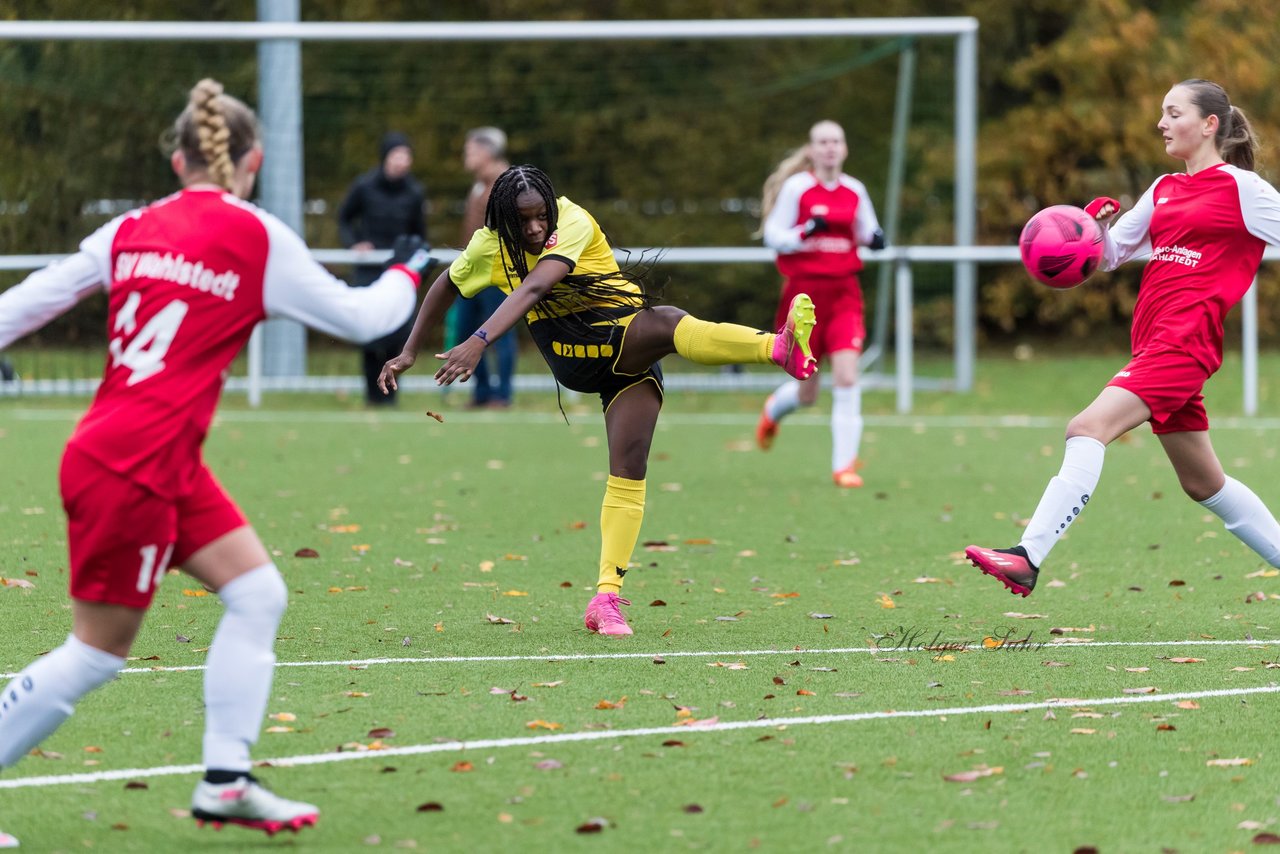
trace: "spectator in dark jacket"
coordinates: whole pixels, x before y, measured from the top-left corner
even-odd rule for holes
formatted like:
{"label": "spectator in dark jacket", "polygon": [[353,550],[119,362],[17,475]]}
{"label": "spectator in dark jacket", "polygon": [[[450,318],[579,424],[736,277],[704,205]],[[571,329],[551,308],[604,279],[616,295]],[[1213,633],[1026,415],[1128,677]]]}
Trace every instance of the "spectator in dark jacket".
{"label": "spectator in dark jacket", "polygon": [[[425,188],[409,174],[413,161],[412,147],[407,135],[390,131],[381,140],[379,165],[358,177],[352,184],[338,211],[339,234],[343,245],[354,250],[390,249],[399,235],[414,235],[425,238]],[[384,395],[376,385],[383,363],[400,352],[412,326],[412,317],[405,326],[389,335],[365,345],[363,349],[363,371],[366,382],[366,401],[371,405],[395,404],[395,393]],[[378,278],[383,268],[381,264],[356,265],[350,285],[362,288]]]}

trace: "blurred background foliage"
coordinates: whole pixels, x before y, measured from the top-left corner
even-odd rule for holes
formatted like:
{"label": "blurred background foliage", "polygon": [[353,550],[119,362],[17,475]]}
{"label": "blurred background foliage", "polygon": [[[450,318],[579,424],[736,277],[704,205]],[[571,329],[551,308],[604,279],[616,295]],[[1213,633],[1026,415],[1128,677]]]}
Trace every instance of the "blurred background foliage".
{"label": "blurred background foliage", "polygon": [[[334,212],[353,177],[375,165],[379,137],[394,128],[415,140],[415,174],[428,186],[430,239],[437,245],[458,246],[461,204],[471,180],[461,167],[460,146],[467,128],[494,123],[509,132],[512,162],[533,162],[549,172],[559,191],[590,208],[618,246],[743,246],[757,242],[760,185],[775,163],[803,140],[815,119],[832,118],[844,124],[851,147],[846,169],[864,181],[883,215],[900,40],[820,39],[489,43],[303,44],[306,239],[315,247],[338,246]],[[1155,129],[1162,98],[1172,84],[1189,77],[1214,78],[1250,116],[1264,143],[1280,141],[1280,66],[1272,60],[1280,27],[1280,4],[1235,0],[881,0],[875,4],[812,0],[801,8],[780,0],[600,0],[572,5],[559,0],[300,0],[304,21],[468,21],[879,16],[975,16],[979,21],[979,244],[1012,245],[1027,217],[1044,206],[1112,194],[1131,204],[1157,176],[1181,167],[1165,156]],[[127,206],[164,196],[176,186],[157,143],[199,76],[215,76],[252,105],[258,96],[256,47],[238,43],[0,42],[0,254],[62,252]],[[1123,346],[1140,270],[1132,266],[1065,293],[1036,286],[1017,265],[980,266],[979,313],[983,340],[997,346],[1031,338],[1084,347]],[[951,244],[953,224],[953,42],[920,39],[899,243]],[[771,319],[780,282],[769,264],[663,266],[668,300],[708,317],[764,325]],[[92,6],[91,17],[128,20],[253,21],[254,0],[120,0]],[[917,335],[923,345],[950,346],[950,267],[918,268]],[[76,0],[8,0],[0,12],[8,20],[79,20],[90,16]],[[1265,340],[1280,328],[1280,272],[1271,267],[1261,274],[1260,327]],[[78,311],[44,331],[46,340],[98,340],[102,315]],[[1275,148],[1263,148],[1259,170],[1273,183],[1280,174]],[[0,274],[2,288],[22,274]]]}

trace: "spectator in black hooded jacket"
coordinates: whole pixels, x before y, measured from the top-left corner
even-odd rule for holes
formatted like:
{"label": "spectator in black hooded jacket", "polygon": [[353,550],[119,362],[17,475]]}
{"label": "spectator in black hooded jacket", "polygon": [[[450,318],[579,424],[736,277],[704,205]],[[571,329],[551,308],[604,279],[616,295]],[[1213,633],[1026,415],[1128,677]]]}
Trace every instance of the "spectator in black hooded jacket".
{"label": "spectator in black hooded jacket", "polygon": [[[410,173],[413,161],[412,147],[407,135],[390,131],[382,139],[380,146],[380,164],[357,178],[352,184],[338,211],[339,235],[344,246],[357,250],[390,249],[399,235],[414,235],[425,238],[425,189]],[[405,326],[389,335],[365,345],[363,349],[363,371],[366,381],[366,401],[371,405],[395,404],[395,393],[384,395],[377,386],[377,379],[384,363],[401,351],[412,326],[412,318]],[[362,288],[378,278],[383,268],[382,264],[356,266],[350,285]]]}

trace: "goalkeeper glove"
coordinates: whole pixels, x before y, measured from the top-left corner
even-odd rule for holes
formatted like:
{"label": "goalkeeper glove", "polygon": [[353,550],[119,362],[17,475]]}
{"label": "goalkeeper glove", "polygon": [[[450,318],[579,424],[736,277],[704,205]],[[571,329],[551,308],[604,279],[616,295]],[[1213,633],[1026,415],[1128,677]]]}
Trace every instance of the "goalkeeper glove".
{"label": "goalkeeper glove", "polygon": [[874,250],[880,250],[885,248],[886,242],[884,233],[881,229],[877,228],[873,233],[867,247]]}

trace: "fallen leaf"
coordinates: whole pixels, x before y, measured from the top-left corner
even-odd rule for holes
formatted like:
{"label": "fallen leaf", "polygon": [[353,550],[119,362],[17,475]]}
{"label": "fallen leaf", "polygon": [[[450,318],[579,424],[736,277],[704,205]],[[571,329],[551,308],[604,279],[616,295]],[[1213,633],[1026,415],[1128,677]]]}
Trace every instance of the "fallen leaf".
{"label": "fallen leaf", "polygon": [[1192,700],[1182,700],[1175,703],[1176,708],[1187,710],[1195,710],[1200,709],[1200,705],[1196,702]]}
{"label": "fallen leaf", "polygon": [[1181,803],[1194,801],[1196,795],[1192,794],[1186,794],[1188,795],[1168,796],[1161,795],[1161,800],[1170,803]]}
{"label": "fallen leaf", "polygon": [[732,662],[728,663],[720,661],[708,663],[707,666],[712,667],[723,668],[731,670],[745,670],[749,668],[744,662]]}
{"label": "fallen leaf", "polygon": [[297,550],[294,554],[295,558],[319,558],[319,553],[315,549],[309,548],[302,548]]}
{"label": "fallen leaf", "polygon": [[545,729],[553,731],[563,729],[563,725],[559,723],[547,721],[540,719],[536,719],[526,723],[526,727],[530,729]]}
{"label": "fallen leaf", "polygon": [[196,598],[209,596],[209,591],[202,588],[200,589],[182,589],[182,595],[188,597],[194,597]]}
{"label": "fallen leaf", "polygon": [[607,819],[597,817],[590,819],[577,827],[575,832],[582,834],[598,833],[604,830],[608,825]]}
{"label": "fallen leaf", "polygon": [[295,731],[293,727],[278,725],[274,725],[264,729],[266,733],[275,734],[291,733]]}
{"label": "fallen leaf", "polygon": [[1034,613],[1030,614],[1026,614],[1018,612],[1005,612],[1004,616],[1016,619],[1038,619],[1047,618],[1048,615]]}
{"label": "fallen leaf", "polygon": [[13,579],[0,576],[0,587],[27,589],[34,589],[35,585],[31,582],[24,579]]}
{"label": "fallen leaf", "polygon": [[1248,766],[1254,764],[1252,759],[1248,758],[1230,758],[1228,759],[1211,759],[1206,762],[1207,767],[1233,767]]}
{"label": "fallen leaf", "polygon": [[474,767],[472,763],[468,761],[458,761],[449,769],[454,772],[470,772],[474,770]]}
{"label": "fallen leaf", "polygon": [[494,615],[495,614],[486,613],[485,618],[491,624],[498,624],[507,625],[514,624],[515,621],[507,618]]}
{"label": "fallen leaf", "polygon": [[1254,836],[1252,840],[1253,844],[1280,844],[1280,835],[1269,832],[1263,832]]}
{"label": "fallen leaf", "polygon": [[557,760],[553,759],[544,759],[534,764],[535,769],[540,770],[554,770],[562,768],[563,764]]}
{"label": "fallen leaf", "polygon": [[801,689],[796,692],[798,696],[815,696],[817,695],[813,692],[805,689]]}
{"label": "fallen leaf", "polygon": [[832,619],[834,615],[831,614],[819,613],[814,612],[807,615],[813,619],[817,619],[821,620]]}
{"label": "fallen leaf", "polygon": [[1096,733],[1096,729],[1082,728],[1074,728],[1070,730],[1070,734],[1091,735]]}
{"label": "fallen leaf", "polygon": [[771,594],[770,598],[782,599],[791,598],[796,598],[801,595],[797,592],[780,592]]}
{"label": "fallen leaf", "polygon": [[664,607],[668,604],[663,600],[659,599],[655,599],[650,603],[650,607]]}
{"label": "fallen leaf", "polygon": [[558,687],[565,684],[565,680],[556,680],[558,681],[546,682],[540,682],[532,683],[532,687],[551,688]]}
{"label": "fallen leaf", "polygon": [[444,417],[440,414],[430,410],[425,411],[425,415],[435,420],[440,423],[444,423]]}
{"label": "fallen leaf", "polygon": [[124,790],[146,790],[150,788],[147,783],[140,781],[129,781],[124,786]]}
{"label": "fallen leaf", "polygon": [[981,765],[972,770],[960,772],[953,774],[943,776],[944,781],[951,782],[972,782],[985,777],[1002,774],[1003,770],[1003,766],[992,767]]}
{"label": "fallen leaf", "polygon": [[677,722],[674,726],[690,727],[694,728],[703,727],[710,727],[718,724],[719,719],[717,715],[712,717],[703,719],[688,718]]}
{"label": "fallen leaf", "polygon": [[683,812],[690,814],[700,814],[704,812],[704,808],[697,804],[689,804],[683,807]]}
{"label": "fallen leaf", "polygon": [[882,609],[892,609],[896,608],[896,604],[892,598],[886,594],[881,594],[876,600]]}
{"label": "fallen leaf", "polygon": [[1176,731],[1176,729],[1173,725],[1166,723],[1162,723],[1156,726],[1156,731]]}
{"label": "fallen leaf", "polygon": [[1172,663],[1178,663],[1182,664],[1189,663],[1203,663],[1206,659],[1189,657],[1175,657],[1166,659]]}
{"label": "fallen leaf", "polygon": [[628,697],[624,696],[617,701],[612,701],[605,699],[600,700],[595,706],[594,708],[598,710],[605,710],[620,709],[624,707],[624,706]]}
{"label": "fallen leaf", "polygon": [[371,730],[367,733],[367,737],[375,739],[393,738],[396,734],[392,729],[385,727],[378,727]]}
{"label": "fallen leaf", "polygon": [[428,802],[420,805],[416,808],[416,812],[439,812],[444,810],[443,806],[437,802]]}
{"label": "fallen leaf", "polygon": [[1153,686],[1145,686],[1143,687],[1126,688],[1122,689],[1122,693],[1127,694],[1152,694],[1157,693],[1158,689]]}

